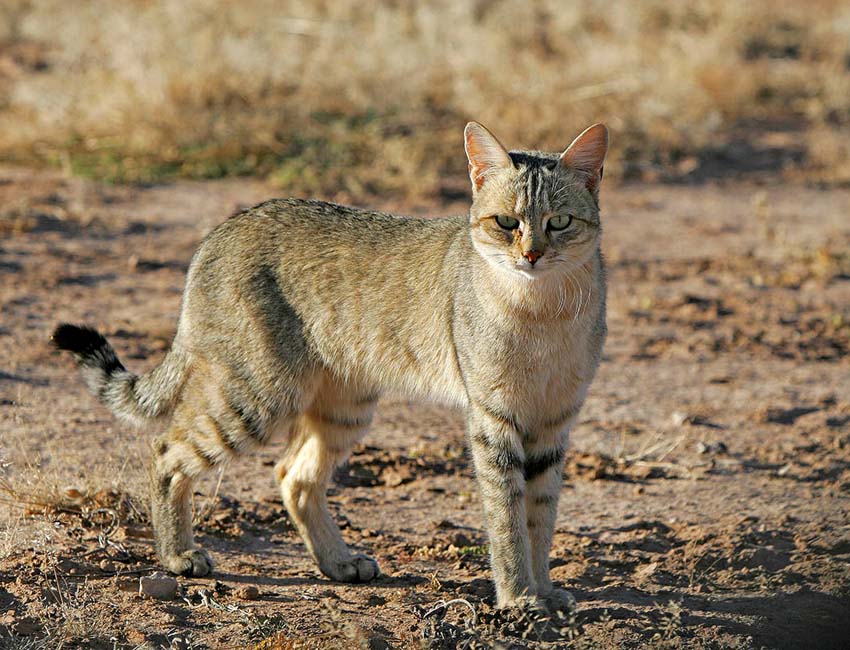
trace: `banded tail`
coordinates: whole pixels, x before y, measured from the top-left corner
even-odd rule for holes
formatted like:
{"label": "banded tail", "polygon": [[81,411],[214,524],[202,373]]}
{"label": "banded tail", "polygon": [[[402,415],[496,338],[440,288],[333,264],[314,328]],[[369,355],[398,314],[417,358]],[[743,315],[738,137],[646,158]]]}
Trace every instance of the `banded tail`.
{"label": "banded tail", "polygon": [[71,351],[83,373],[84,380],[93,394],[117,416],[134,424],[141,425],[169,413],[186,376],[186,359],[173,349],[169,351],[160,365],[145,375],[135,375],[126,370],[109,342],[94,328],[61,323],[50,338],[57,349]]}

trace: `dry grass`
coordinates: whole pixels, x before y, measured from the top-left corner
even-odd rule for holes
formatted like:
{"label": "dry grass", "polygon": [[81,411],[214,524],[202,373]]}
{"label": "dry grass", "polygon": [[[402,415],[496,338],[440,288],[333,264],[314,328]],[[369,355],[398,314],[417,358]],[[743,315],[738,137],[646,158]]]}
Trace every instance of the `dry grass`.
{"label": "dry grass", "polygon": [[[558,149],[591,121],[604,120],[613,128],[617,143],[607,170],[619,175],[650,173],[685,175],[703,168],[707,157],[724,164],[723,147],[743,138],[763,147],[802,151],[790,164],[803,163],[818,180],[850,182],[850,7],[838,0],[771,2],[645,0],[639,3],[501,3],[490,0],[431,3],[289,1],[206,2],[85,0],[73,3],[10,0],[0,10],[0,156],[16,161],[52,161],[78,173],[122,181],[150,181],[174,176],[209,177],[232,174],[267,174],[288,192],[358,197],[380,192],[415,197],[455,191],[466,164],[460,149],[460,129],[470,117],[491,125],[507,144]],[[754,136],[766,128],[773,134],[765,143]]]}
{"label": "dry grass", "polygon": [[[41,549],[50,547],[55,535],[51,523],[54,517],[62,514],[97,520],[109,521],[109,516],[97,513],[109,512],[122,523],[147,524],[147,487],[139,458],[131,452],[122,460],[100,459],[91,464],[91,460],[73,452],[61,451],[52,444],[45,444],[41,455],[31,456],[18,450],[13,457],[21,459],[16,465],[7,461],[0,446],[0,560],[24,549]],[[68,464],[59,465],[44,460],[63,456]]]}

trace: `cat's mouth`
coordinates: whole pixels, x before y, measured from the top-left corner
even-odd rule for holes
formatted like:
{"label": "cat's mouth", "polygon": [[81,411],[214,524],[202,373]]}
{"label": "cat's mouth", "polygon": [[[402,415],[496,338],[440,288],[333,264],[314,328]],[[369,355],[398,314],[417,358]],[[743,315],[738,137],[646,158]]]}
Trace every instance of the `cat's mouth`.
{"label": "cat's mouth", "polygon": [[531,264],[528,260],[521,259],[516,261],[514,269],[518,274],[527,279],[535,280],[545,275],[549,267],[543,259],[538,260],[535,264]]}

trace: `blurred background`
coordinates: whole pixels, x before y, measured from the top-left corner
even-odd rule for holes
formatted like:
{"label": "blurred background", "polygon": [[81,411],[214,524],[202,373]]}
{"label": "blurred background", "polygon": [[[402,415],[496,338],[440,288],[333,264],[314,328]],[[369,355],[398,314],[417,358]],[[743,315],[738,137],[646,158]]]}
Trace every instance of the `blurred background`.
{"label": "blurred background", "polygon": [[0,161],[63,167],[76,175],[117,182],[156,182],[167,179],[251,175],[268,179],[285,194],[330,196],[355,200],[381,195],[409,199],[455,197],[467,192],[460,131],[469,118],[486,123],[508,147],[561,150],[589,123],[603,120],[613,129],[614,146],[605,171],[612,178],[681,181],[778,174],[829,185],[850,183],[850,3],[839,0],[775,2],[645,0],[630,3],[472,0],[417,2],[410,0],[357,1],[185,0],[3,0],[0,4]]}

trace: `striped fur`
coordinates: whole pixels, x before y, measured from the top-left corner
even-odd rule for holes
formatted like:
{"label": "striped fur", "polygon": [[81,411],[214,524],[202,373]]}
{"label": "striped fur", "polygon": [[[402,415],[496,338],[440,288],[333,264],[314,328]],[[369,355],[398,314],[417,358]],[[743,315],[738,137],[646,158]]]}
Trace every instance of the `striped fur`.
{"label": "striped fur", "polygon": [[205,238],[190,266],[178,329],[171,349],[159,367],[142,377],[128,373],[102,335],[86,327],[61,325],[53,335],[56,346],[74,352],[90,388],[118,416],[145,425],[160,417],[167,425],[152,445],[151,494],[157,553],[164,566],[173,572],[201,576],[212,570],[209,555],[194,546],[191,525],[192,483],[199,475],[279,433],[287,448],[276,470],[285,506],[321,571],[335,580],[369,581],[379,574],[374,560],[350,552],[328,510],[325,492],[330,476],[368,429],[378,397],[387,389],[467,408],[469,438],[488,529],[498,604],[506,607],[528,596],[563,605],[570,597],[552,589],[548,564],[568,431],[577,416],[600,357],[605,331],[605,281],[599,246],[598,182],[608,137],[595,126],[562,154],[506,151],[482,126],[471,125],[465,134],[474,197],[469,218],[425,219],[404,218],[316,201],[272,200],[233,216]]}
{"label": "striped fur", "polygon": [[126,371],[112,347],[102,335],[90,327],[61,324],[55,329],[51,339],[57,349],[69,351],[74,354],[89,389],[112,411],[127,422],[139,425],[168,414],[185,378],[186,359],[177,346],[173,347],[161,364],[153,372],[140,377]]}

